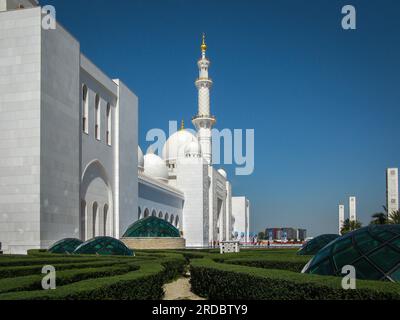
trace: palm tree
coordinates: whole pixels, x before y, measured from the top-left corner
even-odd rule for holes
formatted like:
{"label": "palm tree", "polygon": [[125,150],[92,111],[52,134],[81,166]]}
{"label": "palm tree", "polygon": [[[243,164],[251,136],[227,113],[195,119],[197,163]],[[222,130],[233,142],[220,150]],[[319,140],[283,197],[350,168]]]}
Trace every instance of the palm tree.
{"label": "palm tree", "polygon": [[396,210],[398,211],[393,211],[389,216],[389,223],[392,224],[400,224],[400,210]]}
{"label": "palm tree", "polygon": [[386,213],[380,212],[372,215],[373,221],[372,219],[371,224],[382,225],[387,224],[388,222],[388,218]]}
{"label": "palm tree", "polygon": [[361,228],[362,227],[362,223],[358,221],[351,221],[348,219],[346,219],[343,224],[343,226],[341,230],[341,234],[343,235],[350,232]]}

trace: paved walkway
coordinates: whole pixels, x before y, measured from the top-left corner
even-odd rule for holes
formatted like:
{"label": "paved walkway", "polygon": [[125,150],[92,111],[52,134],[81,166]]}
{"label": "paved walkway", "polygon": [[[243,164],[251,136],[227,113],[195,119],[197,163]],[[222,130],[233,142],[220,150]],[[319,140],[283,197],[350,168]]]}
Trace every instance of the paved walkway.
{"label": "paved walkway", "polygon": [[164,285],[164,289],[165,293],[164,300],[206,300],[191,292],[191,287],[189,282],[190,278],[188,277],[184,277],[186,278],[180,278],[173,282],[168,284]]}

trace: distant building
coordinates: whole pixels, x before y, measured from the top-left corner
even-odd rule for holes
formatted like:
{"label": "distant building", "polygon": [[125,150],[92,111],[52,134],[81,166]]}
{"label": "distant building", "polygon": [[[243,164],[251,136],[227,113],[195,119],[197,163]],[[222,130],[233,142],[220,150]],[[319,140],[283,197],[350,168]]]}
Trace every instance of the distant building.
{"label": "distant building", "polygon": [[389,168],[386,172],[387,189],[386,193],[387,197],[387,205],[388,213],[391,214],[395,211],[399,211],[399,203],[398,176],[398,168]]}
{"label": "distant building", "polygon": [[345,217],[345,211],[344,213],[345,208],[344,205],[339,205],[339,234],[341,234],[341,231],[344,225]]}
{"label": "distant building", "polygon": [[303,241],[306,239],[307,235],[307,230],[305,229],[289,228],[284,227],[282,228],[268,228],[265,230],[265,234],[266,240],[274,241],[278,240],[279,241]]}
{"label": "distant building", "polygon": [[349,205],[350,221],[357,221],[356,210],[356,197],[350,197],[349,200]]}

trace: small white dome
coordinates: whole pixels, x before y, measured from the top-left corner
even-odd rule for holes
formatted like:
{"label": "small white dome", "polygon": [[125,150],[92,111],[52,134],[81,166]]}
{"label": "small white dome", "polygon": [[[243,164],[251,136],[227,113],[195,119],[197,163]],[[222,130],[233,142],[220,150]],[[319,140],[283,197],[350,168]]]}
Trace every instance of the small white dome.
{"label": "small white dome", "polygon": [[184,149],[185,157],[200,157],[201,155],[201,147],[200,143],[196,140],[197,141],[193,141],[187,144]]}
{"label": "small white dome", "polygon": [[227,178],[227,174],[225,170],[223,169],[219,169],[218,171],[226,180]]}
{"label": "small white dome", "polygon": [[144,168],[144,156],[142,151],[140,147],[138,145],[138,167],[140,168]]}
{"label": "small white dome", "polygon": [[187,130],[183,129],[183,130],[178,131],[169,137],[163,148],[162,153],[163,159],[168,160],[183,158],[185,155],[184,151],[184,147],[189,143],[198,140],[192,133]]}
{"label": "small white dome", "polygon": [[160,157],[150,151],[144,156],[144,173],[147,175],[160,180],[167,181],[168,181],[168,170],[166,166],[165,161]]}

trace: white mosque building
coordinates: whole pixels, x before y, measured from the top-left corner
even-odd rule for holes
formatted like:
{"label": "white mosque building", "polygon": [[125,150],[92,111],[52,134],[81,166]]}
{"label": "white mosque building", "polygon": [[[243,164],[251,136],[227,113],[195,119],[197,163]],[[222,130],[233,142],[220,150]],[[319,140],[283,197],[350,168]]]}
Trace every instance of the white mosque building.
{"label": "white mosque building", "polygon": [[121,238],[131,223],[150,215],[167,220],[179,229],[188,247],[206,247],[221,240],[239,239],[244,242],[249,238],[250,204],[245,197],[232,197],[231,185],[224,170],[212,166],[211,129],[216,119],[210,114],[210,90],[212,83],[208,76],[209,61],[206,56],[206,44],[202,43],[202,56],[198,63],[200,75],[196,83],[199,93],[199,110],[193,121],[197,135],[183,129],[172,135],[165,144],[161,158],[149,151],[144,157],[138,145],[138,100],[135,94],[119,79],[111,79],[81,53],[79,42],[58,23],[54,31],[42,28],[43,11],[36,0],[0,0],[0,147],[0,241],[4,253],[25,253],[28,249],[46,248],[62,238],[72,237],[84,240],[103,235]]}
{"label": "white mosque building", "polygon": [[169,137],[162,150],[162,157],[156,155],[150,150],[144,157],[140,148],[138,153],[139,175],[139,200],[138,219],[153,215],[167,220],[180,229],[188,247],[205,247],[222,241],[235,240],[247,242],[249,238],[250,202],[244,197],[233,197],[231,184],[224,170],[215,168],[212,163],[212,137],[211,130],[217,121],[210,111],[210,92],[213,82],[209,77],[209,70],[210,62],[206,55],[207,47],[204,35],[201,47],[201,57],[198,62],[199,76],[195,83],[198,91],[198,112],[193,118],[192,122],[196,129],[197,135],[186,129],[182,125],[181,129]]}

